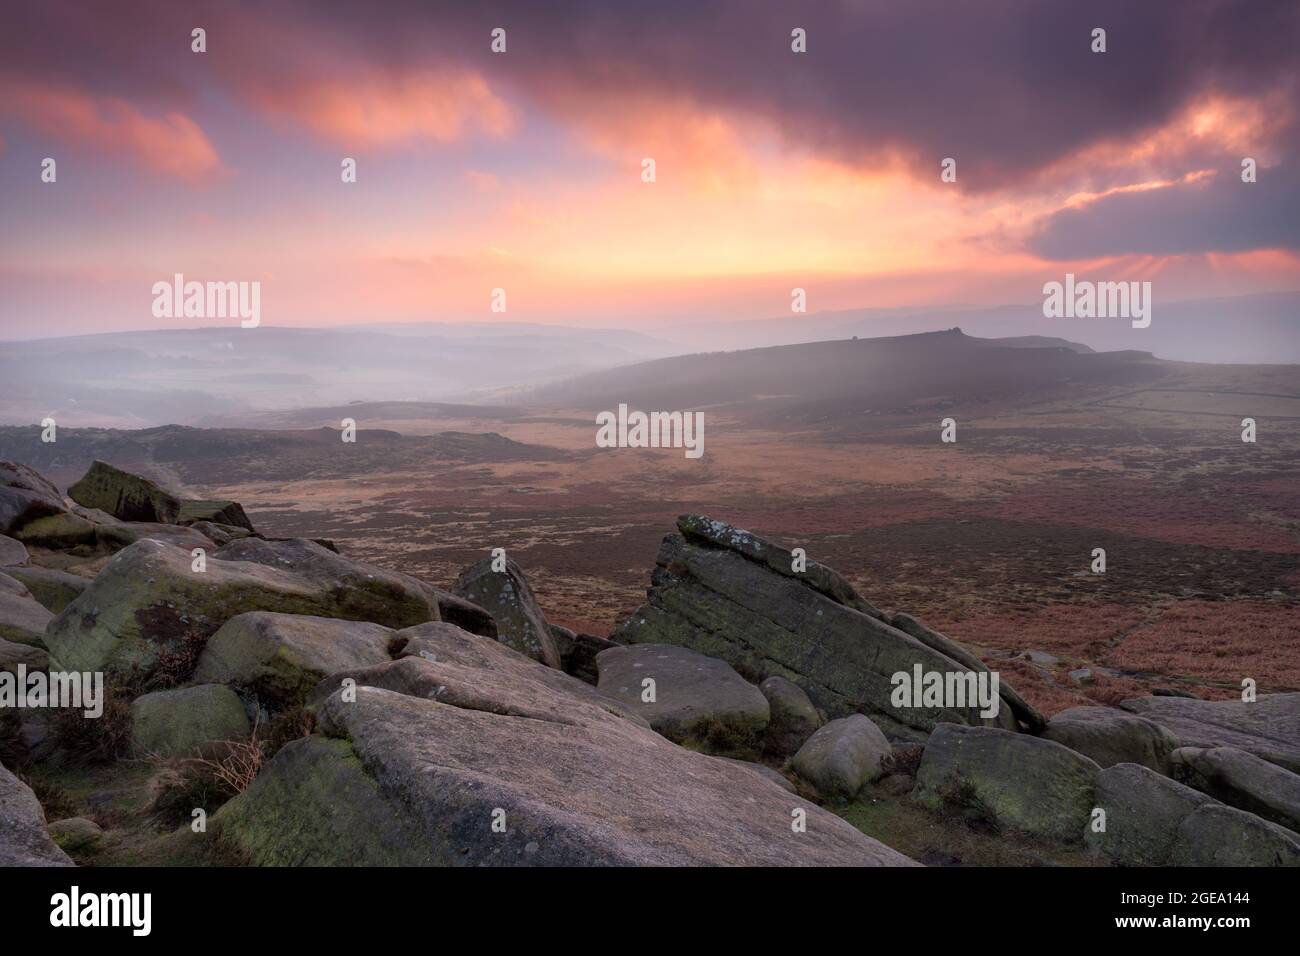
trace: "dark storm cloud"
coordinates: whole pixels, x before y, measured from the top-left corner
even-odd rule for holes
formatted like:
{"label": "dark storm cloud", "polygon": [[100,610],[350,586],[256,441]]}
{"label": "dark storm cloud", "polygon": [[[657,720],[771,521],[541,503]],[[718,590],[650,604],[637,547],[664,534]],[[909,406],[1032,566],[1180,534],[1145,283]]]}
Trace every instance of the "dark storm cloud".
{"label": "dark storm cloud", "polygon": [[[777,3],[754,0],[622,3],[605,0],[562,0],[558,2],[241,4],[228,2],[188,6],[165,3],[55,3],[20,7],[2,45],[8,67],[68,78],[102,93],[183,101],[222,78],[248,89],[304,64],[303,46],[324,42],[378,68],[397,71],[453,61],[471,65],[543,107],[562,111],[576,100],[658,92],[712,109],[762,117],[776,124],[790,141],[849,163],[868,165],[888,151],[931,169],[946,155],[958,158],[961,187],[972,191],[1012,186],[1090,143],[1135,135],[1166,120],[1206,90],[1245,95],[1263,93],[1297,70],[1300,6],[1295,0],[1097,0],[1085,3],[1033,0]],[[207,25],[211,50],[208,61],[196,62],[188,52],[189,28]],[[497,25],[509,30],[509,53],[503,58],[488,53],[488,31]],[[808,29],[808,54],[791,55],[788,36],[795,25]],[[1090,53],[1090,30],[1097,25],[1108,30],[1108,53]]]}
{"label": "dark storm cloud", "polygon": [[[145,108],[189,110],[211,93],[232,97],[250,111],[267,102],[267,91],[375,72],[392,75],[447,66],[472,68],[515,100],[564,122],[592,125],[624,102],[658,100],[698,111],[766,120],[792,145],[865,169],[900,156],[920,179],[936,179],[941,158],[958,159],[958,188],[973,193],[1001,190],[1031,194],[1054,187],[1046,172],[1093,144],[1110,143],[1119,153],[1208,95],[1264,100],[1279,90],[1300,90],[1300,3],[1295,0],[1021,0],[774,3],[761,0],[664,0],[640,3],[585,0],[503,3],[198,3],[145,2],[110,4],[58,0],[14,8],[0,39],[0,77],[124,99]],[[1252,187],[1240,183],[1231,156],[1214,156],[1210,164],[1224,171],[1215,180],[1110,196],[1047,217],[1030,241],[1030,251],[1052,258],[1296,248],[1300,189],[1293,147],[1299,140],[1293,115],[1276,125],[1283,161]],[[1175,152],[1152,162],[1169,179],[1206,166],[1205,157]],[[1083,174],[1097,191],[1143,179],[1120,167]],[[193,26],[208,29],[209,53],[200,59],[188,51]],[[491,54],[488,33],[497,26],[508,29],[508,55]],[[807,29],[808,54],[790,53],[790,30]],[[1091,29],[1106,28],[1108,52],[1090,52]]]}

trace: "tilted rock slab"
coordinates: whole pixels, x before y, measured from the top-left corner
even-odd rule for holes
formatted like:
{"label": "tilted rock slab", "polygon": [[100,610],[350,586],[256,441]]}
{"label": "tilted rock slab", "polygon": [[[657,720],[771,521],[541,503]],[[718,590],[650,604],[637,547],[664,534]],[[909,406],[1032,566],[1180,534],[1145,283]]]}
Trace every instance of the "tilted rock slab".
{"label": "tilted rock slab", "polygon": [[187,525],[202,522],[234,527],[255,534],[255,528],[239,503],[226,500],[205,500],[183,499],[179,503],[178,523]]}
{"label": "tilted rock slab", "polygon": [[43,648],[45,632],[54,615],[37,601],[23,583],[5,573],[0,573],[0,638],[16,643]]}
{"label": "tilted rock slab", "polygon": [[1201,806],[1215,802],[1208,796],[1166,777],[1147,767],[1132,763],[1119,763],[1102,770],[1097,776],[1096,806],[1105,812],[1105,830],[1097,830],[1090,819],[1084,829],[1084,841],[1089,848],[1124,866],[1168,866],[1181,837],[1180,829],[1184,820]]}
{"label": "tilted rock slab", "polygon": [[[1123,866],[1300,866],[1300,835],[1254,814],[1225,805],[1206,794],[1137,764],[1118,764],[1099,773],[1097,780],[1097,805],[1106,812],[1104,833],[1089,825],[1085,833],[1085,843]],[[1285,775],[1282,769],[1252,757],[1265,767]]]}
{"label": "tilted rock slab", "polygon": [[90,586],[91,579],[63,571],[40,567],[7,568],[3,573],[24,584],[34,599],[53,614],[58,613]]}
{"label": "tilted rock slab", "polygon": [[[398,661],[404,686],[448,687],[445,693],[420,697],[359,684],[350,704],[341,688],[324,699],[317,710],[321,733],[284,747],[246,792],[223,807],[213,820],[222,838],[241,848],[259,865],[909,865],[912,861],[744,766],[680,748],[647,728],[592,702],[590,686],[517,655],[517,666],[501,665],[489,671],[412,656]],[[807,832],[796,833],[791,825],[797,809],[806,811]],[[497,810],[504,811],[505,833],[492,830]]]}
{"label": "tilted rock slab", "polygon": [[1170,859],[1174,866],[1280,867],[1300,867],[1300,835],[1245,811],[1214,802],[1200,807],[1187,817],[1180,826],[1178,843]]}
{"label": "tilted rock slab", "polygon": [[229,619],[246,612],[259,610],[363,620],[398,628],[438,618],[436,597],[412,579],[343,559],[310,542],[292,542],[287,555],[306,554],[307,561],[274,563],[274,552],[264,548],[255,554],[266,562],[230,559],[250,554],[229,550],[241,544],[271,545],[255,539],[237,542],[207,559],[205,572],[194,572],[190,552],[146,538],[114,555],[85,592],[62,611],[46,628],[45,639],[53,666],[68,670],[109,670],[149,677],[164,659],[185,658],[195,663],[207,640]]}
{"label": "tilted rock slab", "polygon": [[1208,701],[1191,698],[1156,696],[1123,700],[1119,707],[1165,726],[1184,746],[1200,748],[1233,747],[1300,774],[1300,692],[1294,693],[1260,695],[1254,702],[1230,701]]}
{"label": "tilted rock slab", "polygon": [[336,672],[319,684],[307,698],[310,705],[320,705],[349,677],[360,685],[378,687],[473,709],[505,708],[495,712],[549,719],[567,719],[567,706],[573,697],[648,729],[650,724],[619,701],[600,692],[597,688],[536,662],[498,642],[472,634],[447,622],[434,622],[394,632],[389,646],[397,651],[397,661]]}
{"label": "tilted rock slab", "polygon": [[180,500],[148,479],[126,472],[100,460],[95,460],[85,475],[68,489],[69,497],[83,507],[100,510],[121,520],[175,524],[180,514]]}
{"label": "tilted rock slab", "polygon": [[[978,673],[988,673],[991,669],[976,656],[939,632],[929,627],[911,615],[903,612],[893,614],[889,622],[896,628],[916,638],[925,644],[969,669]],[[1008,684],[1002,681],[999,674],[999,695],[1019,721],[1025,724],[1031,732],[1040,732],[1047,724],[1046,718],[1035,708],[1027,702]]]}
{"label": "tilted rock slab", "polygon": [[0,461],[0,534],[10,535],[36,519],[63,513],[67,510],[62,496],[55,485],[28,466],[8,461]]}
{"label": "tilted rock slab", "polygon": [[455,594],[486,609],[495,620],[497,640],[550,667],[561,669],[562,661],[557,642],[522,570],[512,559],[506,558],[504,571],[493,571],[493,558],[486,558],[462,570],[454,588]]}
{"label": "tilted rock slab", "polygon": [[837,575],[824,567],[810,577],[790,571],[785,552],[750,534],[695,516],[684,516],[677,521],[683,535],[668,535],[661,546],[646,602],[611,635],[619,643],[677,644],[729,663],[743,676],[757,684],[775,673],[800,686],[831,717],[868,712],[891,737],[919,742],[939,722],[959,722],[1019,729],[1012,706],[1001,706],[995,719],[980,718],[977,708],[893,707],[891,676],[900,671],[910,675],[918,663],[926,671],[969,673],[970,668],[886,622]]}
{"label": "tilted rock slab", "polygon": [[44,812],[33,791],[0,765],[0,866],[70,866],[74,863],[54,842],[47,830]]}
{"label": "tilted rock slab", "polygon": [[1224,803],[1252,813],[1292,830],[1300,831],[1300,775],[1241,750],[1229,747],[1211,748],[1180,748],[1172,754],[1173,774],[1176,778]]}

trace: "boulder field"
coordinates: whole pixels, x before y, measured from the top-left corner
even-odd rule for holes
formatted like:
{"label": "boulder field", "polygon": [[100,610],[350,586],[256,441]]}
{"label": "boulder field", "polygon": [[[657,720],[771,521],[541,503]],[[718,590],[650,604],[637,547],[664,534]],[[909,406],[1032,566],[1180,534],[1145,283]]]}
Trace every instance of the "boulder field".
{"label": "boulder field", "polygon": [[662,543],[645,602],[607,637],[575,633],[550,622],[521,565],[498,554],[468,566],[448,590],[401,571],[357,561],[322,540],[267,538],[236,502],[191,499],[100,461],[67,494],[26,466],[0,462],[0,700],[18,673],[103,672],[111,692],[100,730],[43,712],[0,709],[0,863],[51,866],[92,861],[132,840],[156,844],[169,805],[156,794],[145,832],[122,833],[90,803],[48,818],[27,779],[47,780],[94,758],[129,775],[157,765],[150,792],[198,767],[222,769],[222,786],[181,790],[212,817],[203,846],[211,861],[276,865],[679,865],[916,866],[882,834],[847,821],[859,801],[891,800],[939,826],[980,828],[1111,865],[1298,865],[1300,694],[1262,695],[1252,704],[1154,696],[1063,711],[1048,720],[972,651],[905,612],[879,610],[835,570],[722,521],[686,514]]}

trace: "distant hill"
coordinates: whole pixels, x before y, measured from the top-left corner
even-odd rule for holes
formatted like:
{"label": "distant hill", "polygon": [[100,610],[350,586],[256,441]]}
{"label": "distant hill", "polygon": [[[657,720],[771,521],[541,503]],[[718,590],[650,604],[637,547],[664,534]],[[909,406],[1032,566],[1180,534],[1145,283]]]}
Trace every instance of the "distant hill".
{"label": "distant hill", "polygon": [[537,400],[594,409],[613,409],[620,401],[645,411],[725,406],[729,413],[814,422],[867,414],[910,416],[958,406],[1014,405],[1070,397],[1106,389],[1144,386],[1164,378],[1172,366],[1140,351],[1097,353],[1060,340],[984,340],[953,330],[895,337],[844,340],[674,357],[584,375],[536,390]]}
{"label": "distant hill", "polygon": [[1300,291],[1295,291],[1165,302],[1158,281],[1153,287],[1153,313],[1150,328],[1135,329],[1123,319],[1044,318],[1041,300],[1009,305],[966,307],[866,308],[746,321],[697,322],[664,330],[663,334],[697,351],[794,344],[833,339],[880,337],[935,331],[958,326],[971,335],[990,338],[1047,336],[1083,343],[1094,350],[1141,350],[1172,361],[1257,364],[1300,363]]}

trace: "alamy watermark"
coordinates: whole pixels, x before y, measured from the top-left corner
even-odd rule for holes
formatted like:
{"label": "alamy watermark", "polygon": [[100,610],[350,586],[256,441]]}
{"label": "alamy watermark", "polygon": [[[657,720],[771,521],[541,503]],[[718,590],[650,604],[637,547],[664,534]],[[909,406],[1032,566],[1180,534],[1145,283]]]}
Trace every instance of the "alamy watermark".
{"label": "alamy watermark", "polygon": [[917,662],[911,672],[901,671],[891,674],[891,704],[895,709],[910,708],[944,709],[957,710],[978,707],[980,716],[987,719],[995,718],[1000,710],[999,675],[997,671],[927,671]]}
{"label": "alamy watermark", "polygon": [[1052,281],[1045,283],[1042,290],[1044,295],[1043,316],[1049,318],[1131,318],[1132,328],[1147,328],[1151,322],[1152,294],[1150,281],[1093,282],[1086,280],[1076,281],[1074,273],[1067,273],[1064,283]]}
{"label": "alamy watermark", "polygon": [[96,719],[102,716],[104,703],[103,673],[99,672],[28,671],[26,665],[19,663],[13,671],[0,671],[0,709],[20,709],[69,708],[82,710],[86,718]]}
{"label": "alamy watermark", "polygon": [[154,299],[151,312],[155,318],[192,318],[209,319],[238,317],[242,328],[256,328],[260,323],[260,281],[211,281],[204,283],[196,281],[185,281],[183,274],[175,273],[171,282],[161,281],[152,284]]}
{"label": "alamy watermark", "polygon": [[685,448],[685,458],[698,459],[704,454],[704,412],[655,412],[629,411],[627,404],[619,404],[617,412],[604,411],[597,413],[595,422],[597,426],[596,445],[600,448]]}

